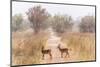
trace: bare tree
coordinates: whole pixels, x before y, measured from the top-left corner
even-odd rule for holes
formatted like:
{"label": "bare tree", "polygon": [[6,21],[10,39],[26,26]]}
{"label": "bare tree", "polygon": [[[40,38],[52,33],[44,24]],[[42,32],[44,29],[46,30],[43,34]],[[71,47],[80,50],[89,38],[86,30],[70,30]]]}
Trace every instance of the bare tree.
{"label": "bare tree", "polygon": [[28,17],[29,20],[32,24],[32,29],[33,29],[35,33],[37,33],[41,30],[40,29],[44,28],[43,25],[44,25],[44,21],[48,18],[49,15],[47,11],[46,13],[46,9],[42,8],[39,4],[39,6],[35,6],[27,10],[29,11],[25,13],[29,16]]}

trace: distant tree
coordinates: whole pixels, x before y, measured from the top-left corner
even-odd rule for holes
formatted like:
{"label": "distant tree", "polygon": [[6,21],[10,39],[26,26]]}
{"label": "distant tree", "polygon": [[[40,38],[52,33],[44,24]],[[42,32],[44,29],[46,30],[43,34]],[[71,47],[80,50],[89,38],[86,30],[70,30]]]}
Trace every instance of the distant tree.
{"label": "distant tree", "polygon": [[71,16],[59,15],[55,15],[53,18],[52,26],[55,32],[56,31],[58,33],[64,33],[66,31],[71,30],[73,23],[71,23],[72,19]]}
{"label": "distant tree", "polygon": [[45,22],[44,24],[45,20],[49,17],[49,14],[45,11],[47,10],[43,8],[39,5],[40,6],[35,6],[27,10],[29,11],[25,13],[28,15],[28,18],[32,25],[32,29],[33,29],[35,33],[37,33],[41,30],[39,29],[43,29],[45,24]]}
{"label": "distant tree", "polygon": [[12,30],[15,31],[19,30],[21,26],[23,19],[22,15],[21,14],[17,14],[13,16],[12,19]]}
{"label": "distant tree", "polygon": [[86,16],[81,19],[81,23],[79,24],[80,30],[80,32],[91,32],[91,33],[95,32],[95,17],[93,16]]}

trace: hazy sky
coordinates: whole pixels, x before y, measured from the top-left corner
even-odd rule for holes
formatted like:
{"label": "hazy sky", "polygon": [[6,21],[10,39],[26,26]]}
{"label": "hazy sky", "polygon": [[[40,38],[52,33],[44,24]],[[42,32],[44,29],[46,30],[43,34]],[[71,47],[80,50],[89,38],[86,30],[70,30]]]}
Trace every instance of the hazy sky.
{"label": "hazy sky", "polygon": [[27,13],[28,9],[37,5],[41,5],[43,8],[47,8],[46,9],[49,13],[53,15],[56,14],[64,14],[72,16],[73,19],[75,20],[79,18],[80,17],[88,15],[95,15],[95,7],[89,6],[79,6],[71,5],[67,5],[53,4],[40,3],[36,3],[22,2],[12,2],[12,15],[19,14],[20,13],[24,15],[25,16],[26,16],[25,13],[26,11]]}

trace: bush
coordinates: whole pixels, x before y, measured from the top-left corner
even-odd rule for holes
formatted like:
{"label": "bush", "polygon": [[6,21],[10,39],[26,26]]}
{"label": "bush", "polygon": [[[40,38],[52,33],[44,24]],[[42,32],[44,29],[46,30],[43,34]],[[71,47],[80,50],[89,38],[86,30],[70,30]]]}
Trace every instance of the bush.
{"label": "bush", "polygon": [[80,32],[89,32],[94,33],[95,31],[95,17],[91,16],[86,16],[82,18],[81,21],[81,22],[79,26],[80,28]]}
{"label": "bush", "polygon": [[70,16],[59,15],[55,15],[53,18],[52,25],[53,30],[58,33],[63,33],[67,31],[71,31],[72,27],[73,24],[71,22],[72,20]]}

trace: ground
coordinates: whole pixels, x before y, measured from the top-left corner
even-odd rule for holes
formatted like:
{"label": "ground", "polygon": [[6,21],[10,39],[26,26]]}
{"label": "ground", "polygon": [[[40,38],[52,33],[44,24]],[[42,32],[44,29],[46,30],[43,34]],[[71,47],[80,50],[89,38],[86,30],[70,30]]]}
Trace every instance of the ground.
{"label": "ground", "polygon": [[[46,34],[38,35],[33,37],[28,35],[29,36],[26,36],[22,35],[22,32],[19,37],[17,32],[17,36],[15,37],[14,35],[14,38],[12,42],[13,42],[13,47],[17,48],[16,49],[15,51],[19,52],[18,51],[18,50],[20,51],[19,47],[25,50],[24,51],[27,54],[23,54],[23,52],[22,53],[22,57],[21,55],[19,59],[18,53],[16,53],[18,55],[15,55],[15,53],[12,54],[14,55],[13,58],[13,64],[18,65],[25,64],[23,65],[30,64],[37,64],[52,63],[70,62],[82,61],[95,60],[95,35],[93,34],[88,33],[84,34],[84,33],[79,34],[81,33],[76,33],[62,34],[62,36],[57,36],[55,32],[51,29],[48,29],[48,36],[45,38],[43,38],[47,35]],[[61,48],[67,48],[72,50],[69,50],[69,53],[70,57],[65,57],[61,58],[61,53],[58,48],[57,49],[59,43],[61,44]],[[45,49],[51,49],[52,59],[50,59],[50,57],[47,53],[44,58],[45,59],[42,59],[41,46],[42,45],[46,46],[45,47]],[[40,39],[46,39],[43,41],[47,44],[44,45],[44,43],[40,44],[39,40],[42,40]],[[23,36],[25,40],[26,37],[26,39],[24,43],[22,40],[20,40],[22,36]],[[18,47],[19,40],[20,42],[22,41],[22,42]],[[21,46],[23,43],[25,44],[21,47]],[[34,54],[31,53],[33,53],[32,51],[34,50]],[[29,35],[29,30],[26,34],[28,33]],[[65,55],[66,54],[62,55],[65,56]],[[28,60],[26,59],[29,58]],[[18,38],[18,42],[17,40]],[[17,59],[17,63],[16,61]]]}

